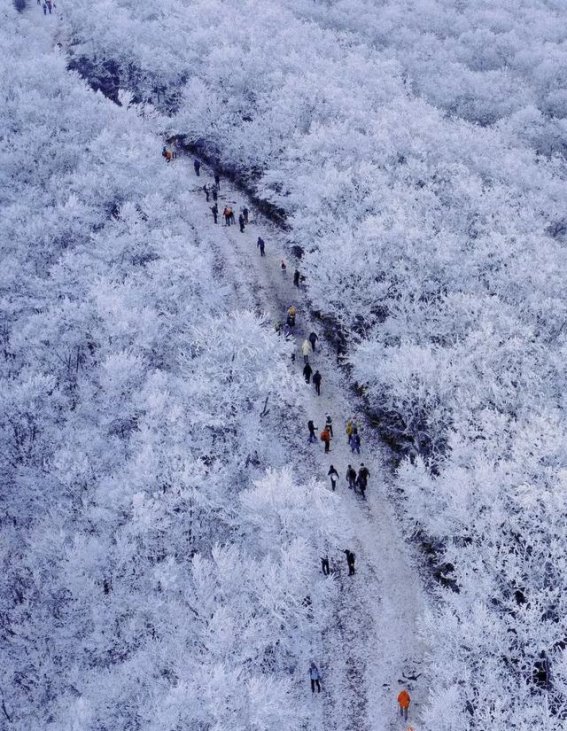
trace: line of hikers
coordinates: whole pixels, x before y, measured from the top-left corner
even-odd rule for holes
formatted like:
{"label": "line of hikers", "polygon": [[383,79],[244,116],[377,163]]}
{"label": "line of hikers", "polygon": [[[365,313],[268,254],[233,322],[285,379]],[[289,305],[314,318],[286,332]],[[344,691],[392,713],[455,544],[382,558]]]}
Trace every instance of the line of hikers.
{"label": "line of hikers", "polygon": [[[303,374],[308,384],[313,379],[317,396],[320,392],[322,377],[317,369],[314,373],[309,362],[309,356],[317,350],[318,335],[312,331],[302,344],[301,348],[304,360]],[[370,472],[363,462],[357,472],[349,463],[346,473],[346,480],[349,488],[365,497]],[[354,419],[348,418],[345,428],[347,440],[352,452],[359,454],[361,442],[357,424]],[[211,208],[215,225],[218,221],[218,193],[220,189],[220,176],[216,172],[214,176],[215,184],[209,188],[206,184],[202,187],[208,203],[212,196],[214,202]],[[330,443],[334,435],[331,415],[326,415],[326,423],[319,437],[324,444],[325,453],[330,452]],[[316,664],[312,662],[309,669],[309,675],[312,693],[321,693],[321,674]],[[397,698],[401,716],[407,721],[411,699],[407,689],[402,689]],[[356,554],[349,549],[343,549],[348,569],[348,576],[355,576],[355,571]],[[287,330],[286,335],[290,333],[290,328],[295,327],[297,311],[296,306],[292,305],[288,308],[286,322]],[[240,231],[244,232],[249,222],[249,209],[243,206],[238,218]],[[236,223],[233,207],[226,205],[223,212],[226,227]],[[327,474],[330,478],[332,491],[336,490],[339,474],[332,463]],[[331,575],[330,558],[326,555],[321,558],[322,571],[325,576]],[[316,428],[312,419],[307,422],[310,443],[316,441]],[[296,267],[292,282],[298,288],[305,278]],[[265,243],[260,235],[256,241],[261,257],[265,257]],[[173,159],[174,153],[165,147],[162,153],[168,163]],[[200,160],[194,159],[195,175],[200,176]],[[287,267],[283,258],[279,265],[285,275]],[[281,331],[281,324],[277,324],[276,331]]]}

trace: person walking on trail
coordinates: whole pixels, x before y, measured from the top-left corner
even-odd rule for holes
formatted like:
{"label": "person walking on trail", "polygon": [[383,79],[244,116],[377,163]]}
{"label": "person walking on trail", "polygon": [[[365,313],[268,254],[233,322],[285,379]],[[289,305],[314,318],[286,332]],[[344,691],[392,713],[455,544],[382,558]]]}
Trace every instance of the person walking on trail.
{"label": "person walking on trail", "polygon": [[286,263],[284,259],[282,259],[280,263],[280,268],[283,276],[284,275],[285,276],[287,271],[287,267]]}
{"label": "person walking on trail", "polygon": [[287,322],[290,327],[294,327],[296,322],[296,317],[297,311],[295,306],[291,305],[288,309],[287,314]]}
{"label": "person walking on trail", "polygon": [[309,420],[307,424],[309,432],[309,443],[312,443],[317,441],[315,432],[316,428],[314,424],[313,420]]}
{"label": "person walking on trail", "polygon": [[331,436],[332,437],[334,437],[332,423],[332,417],[329,415],[327,415],[325,424],[328,429],[329,429]]}
{"label": "person walking on trail", "polygon": [[318,668],[314,662],[312,662],[309,669],[309,674],[311,686],[312,693],[315,693],[315,689],[316,687],[319,694],[321,691],[321,687],[320,682],[321,678],[320,673]]}
{"label": "person walking on trail", "polygon": [[330,573],[330,568],[328,556],[323,556],[325,557],[321,557],[322,571],[325,576],[328,576]]}
{"label": "person walking on trail", "polygon": [[352,419],[348,419],[346,423],[345,431],[347,436],[347,442],[350,446],[352,435],[354,431],[354,427]]}
{"label": "person walking on trail", "polygon": [[258,237],[257,244],[257,246],[260,250],[260,254],[261,256],[265,256],[265,244],[264,240],[260,237]]}
{"label": "person walking on trail", "polygon": [[411,702],[411,698],[409,692],[404,688],[399,692],[397,699],[400,711],[401,716],[406,722],[408,719],[409,707]]}
{"label": "person walking on trail", "polygon": [[213,186],[212,191],[213,202],[217,202],[218,198],[217,186]]}
{"label": "person walking on trail", "polygon": [[218,223],[218,207],[217,203],[214,203],[214,205],[210,207],[210,209],[212,213],[214,221],[214,225]]}
{"label": "person walking on trail", "polygon": [[355,452],[360,455],[360,447],[361,443],[360,436],[356,427],[354,427],[353,432],[350,439],[351,451],[354,455]]}
{"label": "person walking on trail", "polygon": [[224,210],[223,211],[223,216],[225,220],[225,225],[228,226],[230,225],[230,212],[228,206],[225,206]]}
{"label": "person walking on trail", "polygon": [[51,13],[52,15],[52,0],[46,0],[46,4],[50,15]]}
{"label": "person walking on trail", "polygon": [[317,369],[313,376],[313,381],[317,395],[319,396],[321,395],[321,391],[320,389],[322,377],[318,370]]}
{"label": "person walking on trail", "polygon": [[233,210],[232,207],[229,207],[229,212],[230,220],[231,224],[235,225],[235,215]]}
{"label": "person walking on trail", "polygon": [[309,340],[311,343],[314,353],[316,349],[316,342],[318,341],[318,337],[316,333],[312,331],[309,335]]}
{"label": "person walking on trail", "polygon": [[331,465],[329,470],[327,474],[330,478],[332,491],[334,492],[335,491],[337,482],[339,478],[339,475],[337,471],[333,465]]}
{"label": "person walking on trail", "polygon": [[241,212],[238,219],[239,223],[240,231],[241,232],[243,233],[245,230],[245,224],[244,217]]}
{"label": "person walking on trail", "polygon": [[193,165],[194,165],[194,169],[197,176],[200,176],[200,170],[201,164],[199,160],[197,159],[195,159]]}
{"label": "person walking on trail", "polygon": [[219,189],[220,191],[220,176],[219,174],[215,172],[214,177],[215,185],[218,191]]}
{"label": "person walking on trail", "polygon": [[349,464],[347,467],[346,477],[349,489],[356,490],[356,484],[357,474],[354,468]]}
{"label": "person walking on trail", "polygon": [[244,219],[245,224],[248,225],[249,221],[249,209],[246,207],[245,206],[242,210],[242,214]]}
{"label": "person walking on trail", "polygon": [[296,269],[294,273],[293,280],[293,282],[294,286],[299,287],[300,283],[300,273],[298,269]]}
{"label": "person walking on trail", "polygon": [[330,452],[330,446],[331,436],[329,431],[326,427],[321,431],[320,436],[320,438],[323,442],[325,446],[324,450],[326,454]]}
{"label": "person walking on trail", "polygon": [[365,498],[365,492],[367,488],[368,482],[368,478],[370,475],[369,471],[365,465],[361,463],[356,482],[360,490],[362,497]]}
{"label": "person walking on trail", "polygon": [[209,202],[209,195],[210,195],[208,186],[206,184],[203,186],[203,190],[206,196],[206,202]]}
{"label": "person walking on trail", "polygon": [[346,557],[348,568],[348,575],[351,576],[355,574],[355,556],[354,552],[350,551],[349,549],[345,549],[344,552]]}
{"label": "person walking on trail", "polygon": [[303,374],[305,378],[307,384],[309,384],[313,371],[309,363],[306,363],[303,369]]}
{"label": "person walking on trail", "polygon": [[308,362],[309,356],[312,352],[312,348],[310,343],[308,339],[304,339],[301,348],[304,360],[304,364]]}

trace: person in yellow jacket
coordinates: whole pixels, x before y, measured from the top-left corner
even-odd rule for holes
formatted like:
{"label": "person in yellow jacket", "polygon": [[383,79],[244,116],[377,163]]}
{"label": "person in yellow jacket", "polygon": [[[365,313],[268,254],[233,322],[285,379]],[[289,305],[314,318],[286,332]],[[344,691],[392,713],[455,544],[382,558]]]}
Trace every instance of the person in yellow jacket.
{"label": "person in yellow jacket", "polygon": [[351,438],[354,432],[354,425],[352,419],[348,419],[346,423],[345,431],[347,436],[347,443],[350,444]]}

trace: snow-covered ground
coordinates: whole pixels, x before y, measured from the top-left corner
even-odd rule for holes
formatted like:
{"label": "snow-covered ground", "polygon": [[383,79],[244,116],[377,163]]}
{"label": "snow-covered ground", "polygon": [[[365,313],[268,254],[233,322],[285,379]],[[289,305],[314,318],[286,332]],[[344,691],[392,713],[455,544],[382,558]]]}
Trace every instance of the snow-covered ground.
{"label": "snow-covered ground", "polygon": [[[325,694],[313,701],[322,704],[321,728],[379,731],[400,728],[404,725],[397,717],[396,698],[405,676],[415,677],[420,671],[424,648],[418,638],[417,622],[425,607],[425,599],[412,548],[404,539],[387,493],[391,477],[384,445],[379,442],[356,410],[353,396],[337,363],[336,356],[321,336],[309,361],[322,375],[321,397],[316,395],[313,385],[304,384],[301,343],[313,331],[322,336],[317,322],[311,320],[303,290],[292,285],[295,266],[301,270],[301,261],[286,255],[286,242],[289,238],[254,209],[243,195],[228,180],[222,179],[218,202],[219,222],[215,227],[202,185],[213,186],[212,172],[203,167],[199,178],[194,175],[191,158],[180,157],[171,164],[186,166],[189,185],[194,194],[190,204],[202,213],[203,227],[213,227],[217,256],[233,278],[243,308],[254,302],[259,311],[268,314],[272,322],[284,322],[287,309],[292,304],[298,308],[297,323],[293,333],[296,357],[289,365],[302,385],[303,416],[293,437],[295,448],[289,455],[289,466],[303,478],[314,477],[331,485],[327,473],[332,463],[340,474],[337,491],[341,498],[335,519],[354,526],[355,536],[351,546],[330,546],[329,553],[333,577],[341,586],[334,624],[327,628],[322,646],[313,648],[323,673]],[[363,461],[371,475],[366,501],[348,489],[345,476],[348,463],[357,469]],[[334,436],[329,454],[325,454],[323,442],[308,444],[307,420],[313,419],[319,435],[328,414],[333,418]],[[225,205],[232,206],[236,216],[245,205],[250,209],[250,223],[242,234],[237,224],[226,227],[221,213]],[[345,433],[346,420],[353,415],[359,421],[362,440],[361,455],[352,454]],[[426,690],[410,679],[413,704],[411,718],[418,718],[421,699]],[[349,548],[356,553],[357,574],[353,577],[348,577],[343,548]],[[259,235],[266,243],[266,255],[262,258],[256,245]],[[281,269],[282,259],[287,263],[286,274]]]}

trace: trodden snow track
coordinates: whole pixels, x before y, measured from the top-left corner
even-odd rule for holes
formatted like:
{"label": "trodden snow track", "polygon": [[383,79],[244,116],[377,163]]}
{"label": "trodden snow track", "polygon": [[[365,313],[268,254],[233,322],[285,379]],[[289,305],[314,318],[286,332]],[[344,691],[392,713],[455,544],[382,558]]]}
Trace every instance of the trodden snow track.
{"label": "trodden snow track", "polygon": [[[331,556],[331,568],[341,589],[334,613],[335,623],[325,630],[317,659],[323,674],[323,692],[313,697],[312,728],[336,729],[340,731],[379,731],[408,728],[397,714],[396,699],[403,676],[418,674],[424,649],[417,640],[417,621],[425,606],[425,597],[410,547],[404,540],[387,495],[388,481],[392,479],[385,464],[385,449],[368,429],[363,426],[361,456],[351,455],[343,425],[354,409],[348,401],[349,390],[337,365],[334,353],[320,340],[310,362],[323,376],[321,397],[317,396],[313,387],[305,385],[304,419],[297,429],[297,472],[317,476],[330,486],[327,474],[330,463],[335,466],[340,476],[337,489],[342,498],[340,520],[347,516],[356,527],[356,541],[351,547],[356,553],[357,574],[353,577],[348,577],[340,545]],[[297,355],[295,363],[289,363],[302,382],[303,359],[300,352],[301,341],[318,326],[310,321],[303,292],[292,285],[295,262],[288,259],[282,233],[252,207],[244,195],[223,178],[218,201],[219,223],[215,226],[202,186],[213,184],[212,173],[202,165],[200,177],[196,177],[186,158],[181,157],[172,164],[186,166],[188,190],[193,194],[192,205],[202,209],[203,225],[212,227],[215,234],[215,252],[219,267],[230,271],[233,278],[233,295],[238,306],[266,313],[275,321],[284,321],[287,308],[293,303],[299,310],[294,334]],[[305,449],[307,419],[313,419],[319,429],[323,427],[327,413],[333,417],[335,435],[328,455],[319,441]],[[345,474],[348,463],[358,468],[363,461],[371,473],[366,502],[347,488]],[[225,204],[232,205],[236,215],[242,206],[247,205],[251,212],[250,223],[242,234],[237,225],[226,227],[221,213]],[[418,682],[408,684],[413,698],[410,720],[419,718],[420,701],[424,692]],[[256,242],[259,235],[266,241],[266,257],[260,257]],[[288,262],[287,273],[283,274],[280,267],[282,257]],[[310,696],[306,672],[305,693]]]}

